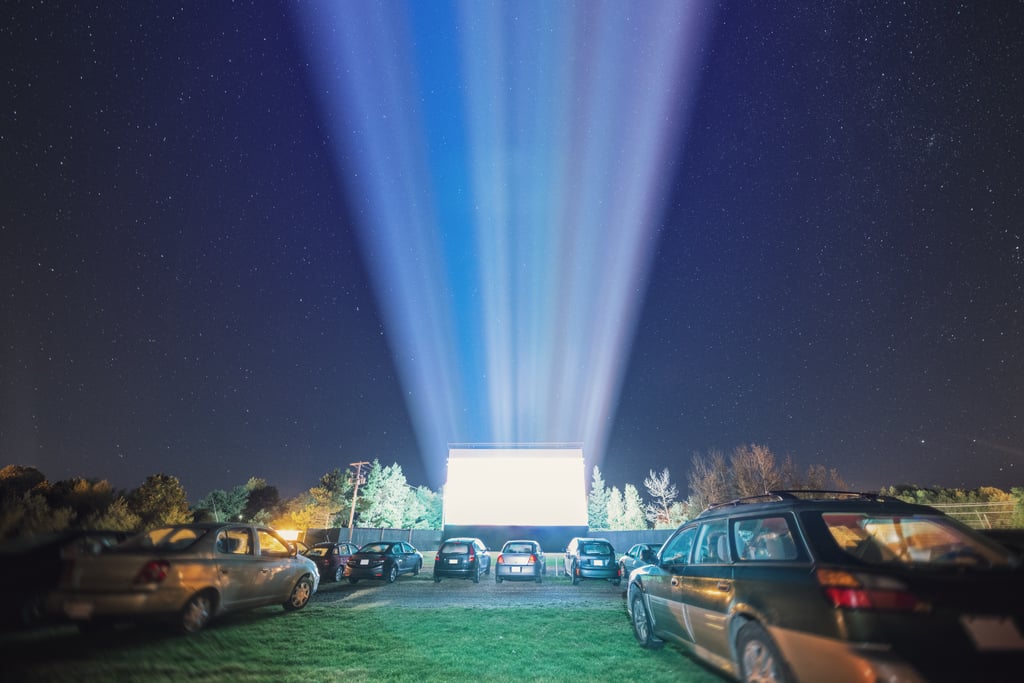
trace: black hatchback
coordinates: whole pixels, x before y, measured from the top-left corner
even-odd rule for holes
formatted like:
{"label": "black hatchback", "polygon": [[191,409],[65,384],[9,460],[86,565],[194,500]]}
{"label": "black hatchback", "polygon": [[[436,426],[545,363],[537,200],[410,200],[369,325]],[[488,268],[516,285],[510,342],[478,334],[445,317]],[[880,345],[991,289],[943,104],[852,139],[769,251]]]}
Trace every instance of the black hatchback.
{"label": "black hatchback", "polygon": [[440,581],[444,578],[467,578],[472,579],[474,583],[479,583],[481,574],[490,574],[491,566],[491,559],[486,546],[479,538],[450,538],[442,542],[435,557],[433,576],[435,583]]}
{"label": "black hatchback", "polygon": [[698,658],[744,681],[894,681],[1020,681],[1024,667],[1024,574],[1020,560],[1007,549],[935,509],[873,494],[814,491],[780,491],[714,506],[678,529],[662,547],[655,563],[633,570],[627,591],[627,607],[636,639],[645,647],[653,647],[668,639],[691,650]]}

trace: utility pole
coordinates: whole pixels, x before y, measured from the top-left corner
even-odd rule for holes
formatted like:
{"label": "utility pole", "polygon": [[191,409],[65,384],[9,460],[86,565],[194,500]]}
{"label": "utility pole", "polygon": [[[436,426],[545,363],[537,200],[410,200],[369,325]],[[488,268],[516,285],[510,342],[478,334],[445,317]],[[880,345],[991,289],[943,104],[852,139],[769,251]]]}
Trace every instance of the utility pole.
{"label": "utility pole", "polygon": [[352,542],[353,534],[354,515],[358,496],[358,490],[359,486],[362,482],[362,467],[371,463],[362,461],[360,462],[350,463],[350,467],[355,467],[356,469],[354,480],[354,486],[352,504],[350,512],[349,527],[349,541]]}

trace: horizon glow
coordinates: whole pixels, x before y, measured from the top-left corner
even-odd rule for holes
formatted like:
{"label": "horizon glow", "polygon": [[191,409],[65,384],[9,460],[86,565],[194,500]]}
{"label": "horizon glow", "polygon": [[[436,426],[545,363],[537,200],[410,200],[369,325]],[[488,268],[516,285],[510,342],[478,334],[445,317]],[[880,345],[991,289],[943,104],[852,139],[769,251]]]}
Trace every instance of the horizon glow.
{"label": "horizon glow", "polygon": [[386,324],[386,332],[428,471],[443,472],[449,443],[583,443],[588,466],[601,463],[643,298],[662,215],[684,139],[710,10],[705,2],[429,2],[340,3],[328,1],[300,4],[296,13],[329,142]]}

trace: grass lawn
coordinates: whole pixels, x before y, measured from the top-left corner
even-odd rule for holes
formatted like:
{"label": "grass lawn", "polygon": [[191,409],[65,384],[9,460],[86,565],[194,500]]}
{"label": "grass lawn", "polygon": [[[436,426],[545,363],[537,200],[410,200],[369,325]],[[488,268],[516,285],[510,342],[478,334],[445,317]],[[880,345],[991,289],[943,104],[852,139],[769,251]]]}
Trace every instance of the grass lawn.
{"label": "grass lawn", "polygon": [[313,601],[298,613],[287,613],[276,606],[222,617],[194,636],[174,636],[157,627],[121,627],[108,632],[80,634],[72,625],[0,635],[0,649],[6,681],[178,681],[217,682],[262,681],[306,683],[336,681],[394,681],[629,680],[716,683],[724,681],[671,646],[655,651],[644,650],[635,643],[622,605],[604,607],[438,608],[407,609],[391,606],[345,607],[335,603]]}

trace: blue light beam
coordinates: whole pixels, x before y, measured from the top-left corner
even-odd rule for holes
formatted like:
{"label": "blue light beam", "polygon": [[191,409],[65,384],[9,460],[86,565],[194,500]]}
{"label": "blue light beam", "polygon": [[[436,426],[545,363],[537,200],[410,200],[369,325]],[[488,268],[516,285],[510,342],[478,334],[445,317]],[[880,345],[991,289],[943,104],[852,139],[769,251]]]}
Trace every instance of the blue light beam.
{"label": "blue light beam", "polygon": [[441,476],[449,442],[526,443],[583,442],[589,465],[601,462],[646,283],[660,219],[686,129],[709,14],[708,3],[671,0],[648,2],[324,2],[299,4],[298,25],[309,53],[312,77],[385,320],[387,334],[428,468]]}

